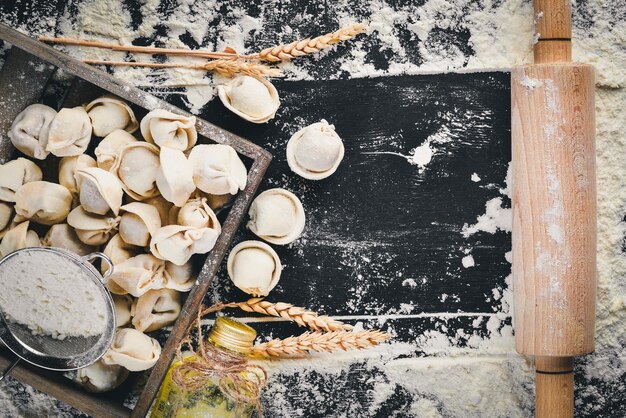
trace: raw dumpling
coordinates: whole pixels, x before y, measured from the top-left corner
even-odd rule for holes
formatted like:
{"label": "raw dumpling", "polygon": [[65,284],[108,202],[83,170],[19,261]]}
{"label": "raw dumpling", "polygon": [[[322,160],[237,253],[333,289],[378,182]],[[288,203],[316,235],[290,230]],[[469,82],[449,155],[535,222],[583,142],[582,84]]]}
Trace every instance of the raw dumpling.
{"label": "raw dumpling", "polygon": [[135,200],[143,200],[158,195],[159,191],[156,185],[156,179],[160,164],[159,157],[159,149],[154,145],[144,142],[137,141],[127,144],[121,151],[116,162],[111,169],[123,183],[124,190]]}
{"label": "raw dumpling", "polygon": [[158,258],[169,261],[177,265],[181,266],[188,262],[190,258],[193,254],[203,254],[209,252],[214,246],[219,235],[217,230],[209,228],[196,228],[187,226],[173,225],[168,225],[157,230],[153,235],[150,244],[150,249],[153,255]]}
{"label": "raw dumpling", "polygon": [[90,156],[82,153],[81,155],[64,157],[60,160],[59,167],[59,183],[68,189],[71,193],[76,194],[79,192],[75,175],[78,170],[91,167],[96,167],[97,165],[95,160]]}
{"label": "raw dumpling", "polygon": [[262,78],[241,75],[234,78],[224,85],[218,85],[218,94],[223,104],[234,113],[244,119],[254,123],[262,123],[266,122],[274,117],[280,105],[280,101],[276,88],[268,81]]}
{"label": "raw dumpling", "polygon": [[193,270],[192,261],[190,261],[180,266],[170,262],[165,262],[165,288],[176,290],[180,292],[187,292],[192,288],[196,281],[193,274]]}
{"label": "raw dumpling", "polygon": [[131,311],[133,303],[133,298],[127,294],[122,295],[112,294],[112,298],[114,303],[116,323],[116,327],[123,327],[127,325],[131,322]]}
{"label": "raw dumpling", "polygon": [[333,125],[329,125],[324,119],[321,122],[315,123],[308,126],[295,133],[288,142],[286,150],[288,163],[291,170],[297,174],[307,179],[314,180],[320,180],[328,177],[335,172],[344,156],[344,146],[342,141],[335,131]]}
{"label": "raw dumpling", "polygon": [[84,153],[88,146],[91,138],[92,130],[91,122],[88,115],[83,107],[79,106],[72,108],[62,108],[56,115],[50,126],[46,150],[58,157],[79,155]]}
{"label": "raw dumpling", "polygon": [[42,171],[36,164],[31,161],[21,157],[14,160],[8,161],[7,163],[0,165],[0,200],[7,202],[15,202],[15,194],[17,190],[27,183],[42,180]]}
{"label": "raw dumpling", "polygon": [[88,391],[94,393],[100,393],[112,390],[121,385],[128,378],[129,371],[122,366],[114,364],[108,365],[101,359],[86,367],[77,370],[73,380]]}
{"label": "raw dumpling", "polygon": [[152,290],[147,292],[134,301],[131,312],[132,318],[132,324],[134,328],[141,332],[151,332],[169,325],[173,324],[180,314],[182,305],[181,297],[180,293],[174,290],[166,289]]}
{"label": "raw dumpling", "polygon": [[255,297],[262,297],[267,296],[272,289],[276,286],[280,278],[282,270],[282,266],[279,258],[275,251],[268,245],[259,241],[243,241],[234,247],[229,256],[227,263],[227,269],[229,276],[237,288]]}
{"label": "raw dumpling", "polygon": [[55,110],[48,106],[40,104],[32,104],[26,108],[15,118],[8,134],[11,141],[16,148],[23,153],[31,157],[41,160],[45,159],[49,153],[46,149],[50,126],[57,113]]}
{"label": "raw dumpling", "polygon": [[247,171],[245,166],[233,148],[227,145],[219,144],[205,144],[194,147],[189,156],[189,162],[192,164],[194,184],[201,190],[207,193],[221,195],[228,193],[232,195],[245,188],[247,180]]}
{"label": "raw dumpling", "polygon": [[12,226],[12,222],[14,215],[14,211],[13,206],[9,203],[0,201],[0,237],[1,239]]}
{"label": "raw dumpling", "polygon": [[104,95],[94,100],[86,105],[86,110],[90,118],[93,129],[93,135],[100,137],[105,137],[117,129],[121,129],[131,133],[135,132],[139,125],[134,113],[127,103],[116,97],[111,95]]}
{"label": "raw dumpling", "polygon": [[143,247],[149,245],[151,236],[161,227],[161,219],[157,209],[147,204],[138,202],[133,202],[122,206],[121,209],[126,212],[122,215],[119,227],[119,234],[126,243]]}
{"label": "raw dumpling", "polygon": [[86,211],[100,215],[104,215],[110,211],[118,216],[123,198],[123,193],[122,184],[114,174],[97,167],[81,168],[76,171],[76,178],[79,189],[79,195],[80,203]]}
{"label": "raw dumpling", "polygon": [[115,217],[105,216],[87,213],[80,205],[70,212],[67,218],[67,223],[74,228],[79,239],[84,243],[90,245],[101,245],[105,243],[118,227],[120,221],[120,217]]}
{"label": "raw dumpling", "polygon": [[164,226],[170,224],[169,219],[170,210],[175,207],[172,203],[167,201],[163,196],[159,195],[145,200],[142,202],[152,206],[158,210],[161,220],[161,226]]}
{"label": "raw dumpling", "polygon": [[156,183],[160,192],[163,197],[177,206],[182,207],[196,189],[193,178],[193,171],[191,165],[182,151],[163,147],[160,151],[160,166],[156,178]]}
{"label": "raw dumpling", "polygon": [[223,209],[231,206],[234,200],[235,196],[227,193],[222,195],[208,194],[204,194],[211,209],[217,214]]}
{"label": "raw dumpling", "polygon": [[156,364],[161,352],[161,348],[158,341],[132,328],[123,328],[116,331],[111,348],[102,358],[103,363],[107,365],[119,365],[131,371],[140,371],[149,369]]}
{"label": "raw dumpling", "polygon": [[42,241],[42,246],[61,248],[71,251],[79,255],[84,256],[96,251],[95,247],[84,244],[78,237],[74,229],[64,222],[63,224],[53,225],[49,230]]}
{"label": "raw dumpling", "polygon": [[198,228],[211,228],[217,230],[218,234],[221,230],[221,227],[215,214],[208,204],[206,198],[198,198],[189,201],[179,210],[177,217],[177,224],[186,226],[190,226]]}
{"label": "raw dumpling", "polygon": [[157,258],[150,254],[140,254],[125,261],[115,266],[114,271],[110,277],[107,285],[110,291],[115,294],[129,294],[135,297],[139,297],[148,291],[154,289],[161,289],[165,287],[165,262]]}
{"label": "raw dumpling", "polygon": [[94,152],[96,156],[98,167],[110,171],[115,164],[121,151],[124,147],[132,142],[137,142],[137,139],[132,135],[124,130],[118,129],[109,134],[99,143]]}
{"label": "raw dumpling", "polygon": [[15,208],[16,214],[22,217],[44,225],[52,225],[62,222],[68,215],[70,211],[72,202],[72,196],[68,189],[61,185],[43,181],[37,181],[24,184],[15,194]]}
{"label": "raw dumpling", "polygon": [[142,135],[147,142],[155,144],[162,148],[165,147],[183,151],[190,149],[196,144],[197,138],[197,132],[195,127],[196,119],[194,116],[188,116],[179,115],[163,109],[157,109],[148,113],[141,121],[141,131]]}
{"label": "raw dumpling", "polygon": [[301,235],[305,225],[305,215],[304,210],[300,201],[294,194],[284,189],[277,188],[268,190],[258,195],[251,205],[249,212],[250,220],[247,225],[250,230],[260,238],[271,243],[282,245],[288,244],[296,240]]}
{"label": "raw dumpling", "polygon": [[[139,254],[136,247],[125,242],[118,233],[109,240],[103,251],[104,254],[108,256],[114,266],[114,267],[126,260]],[[104,274],[108,269],[107,263],[101,263],[101,272]]]}
{"label": "raw dumpling", "polygon": [[0,244],[0,258],[1,258],[16,250],[29,247],[38,247],[42,245],[36,232],[28,229],[29,225],[29,221],[25,221],[11,229],[5,234]]}

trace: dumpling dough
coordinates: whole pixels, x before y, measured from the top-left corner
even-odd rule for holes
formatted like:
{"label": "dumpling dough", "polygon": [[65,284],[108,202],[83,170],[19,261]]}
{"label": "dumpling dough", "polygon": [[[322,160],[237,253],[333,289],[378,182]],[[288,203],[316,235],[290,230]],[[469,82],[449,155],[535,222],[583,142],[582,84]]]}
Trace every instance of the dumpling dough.
{"label": "dumpling dough", "polygon": [[196,144],[197,138],[197,132],[195,127],[196,119],[194,116],[187,116],[179,115],[163,109],[157,109],[148,113],[141,121],[141,131],[142,135],[147,142],[156,144],[160,147],[165,147],[183,151],[190,149]]}
{"label": "dumpling dough", "polygon": [[241,75],[234,78],[224,85],[218,85],[218,94],[223,104],[234,113],[244,119],[254,123],[262,123],[266,122],[274,117],[280,105],[280,102],[277,90],[270,82],[262,78]]}
{"label": "dumpling dough", "polygon": [[105,137],[117,129],[121,129],[131,133],[135,132],[139,125],[134,113],[127,103],[120,99],[112,95],[104,95],[94,100],[85,106],[91,121],[94,135],[100,137]]}
{"label": "dumpling dough", "polygon": [[88,391],[94,393],[100,393],[112,390],[121,385],[127,378],[129,374],[128,370],[118,365],[108,365],[101,359],[86,367],[77,370],[74,381],[83,387]]}
{"label": "dumpling dough", "polygon": [[16,149],[29,156],[41,160],[45,159],[49,153],[46,149],[50,126],[57,113],[55,110],[48,106],[40,104],[32,104],[23,110],[15,119],[8,133],[10,139]]}
{"label": "dumpling dough", "polygon": [[121,207],[125,213],[122,215],[119,227],[119,232],[120,236],[126,243],[138,246],[144,247],[149,245],[151,236],[161,227],[161,219],[157,209],[147,204],[138,202],[132,202]]}
{"label": "dumpling dough", "polygon": [[76,233],[72,227],[65,223],[61,224],[58,224],[51,227],[42,241],[42,246],[61,248],[71,251],[79,255],[84,256],[96,251],[95,247],[84,244],[78,237]]}
{"label": "dumpling dough", "polygon": [[42,171],[34,162],[24,158],[20,157],[4,164],[0,165],[0,200],[7,202],[15,202],[15,193],[26,183],[42,180]]}
{"label": "dumpling dough", "polygon": [[297,174],[307,179],[314,180],[320,180],[328,177],[335,172],[344,156],[344,146],[342,141],[335,131],[333,125],[329,125],[324,119],[321,122],[315,123],[308,126],[295,133],[288,142],[286,151],[287,155],[287,159],[290,169]]}
{"label": "dumpling dough", "polygon": [[131,311],[133,303],[133,299],[130,295],[126,294],[122,295],[112,294],[112,298],[114,303],[116,324],[116,327],[123,327],[127,325],[131,322]]}
{"label": "dumpling dough", "polygon": [[143,200],[158,195],[159,191],[156,184],[156,179],[160,164],[159,155],[159,150],[157,146],[144,142],[138,141],[127,144],[121,151],[116,161],[111,170],[122,182],[124,190],[128,194],[135,200]]}
{"label": "dumpling dough", "polygon": [[92,213],[103,215],[111,211],[117,216],[123,201],[123,193],[122,184],[114,174],[97,167],[90,167],[77,170],[75,175],[79,188],[79,196],[80,202],[84,209]]}
{"label": "dumpling dough", "polygon": [[188,201],[180,210],[177,216],[177,224],[179,225],[190,226],[198,228],[211,228],[221,232],[221,227],[217,218],[217,217],[213,211],[209,206],[206,198],[199,198]]}
{"label": "dumpling dough", "polygon": [[[123,241],[119,233],[112,237],[104,248],[103,253],[109,257],[114,267],[126,260],[137,255],[140,249]],[[108,269],[108,263],[101,263],[101,272],[104,274]]]}
{"label": "dumpling dough", "polygon": [[111,348],[102,358],[103,363],[107,365],[119,365],[131,371],[140,371],[149,369],[156,364],[161,353],[161,348],[158,341],[132,328],[123,328],[116,331]]}
{"label": "dumpling dough", "polygon": [[245,188],[247,180],[247,171],[245,166],[233,148],[227,145],[219,144],[203,144],[193,148],[189,156],[189,160],[193,170],[193,177],[195,185],[201,190],[207,193],[220,195],[228,193],[232,195],[236,194]]}
{"label": "dumpling dough", "polygon": [[115,164],[121,151],[124,147],[132,142],[135,142],[139,141],[132,135],[124,130],[119,129],[112,132],[102,139],[94,151],[97,161],[97,166],[105,170],[110,170]]}
{"label": "dumpling dough", "polygon": [[227,266],[228,275],[237,288],[255,297],[263,297],[268,295],[271,290],[275,287],[280,279],[282,270],[282,266],[279,258],[275,251],[268,245],[259,241],[243,241],[234,247],[231,252],[228,259]]}
{"label": "dumpling dough", "polygon": [[220,232],[211,228],[198,228],[186,226],[174,225],[168,225],[157,230],[153,236],[150,245],[150,249],[153,255],[158,258],[169,261],[177,265],[181,266],[188,262],[190,258],[193,254],[204,254],[210,251],[214,247]]}
{"label": "dumpling dough", "polygon": [[161,220],[161,226],[165,226],[171,223],[169,221],[170,210],[175,207],[172,203],[167,201],[163,196],[159,195],[145,200],[142,202],[152,206],[158,210]]}
{"label": "dumpling dough", "polygon": [[0,201],[0,238],[2,238],[11,227],[12,221],[14,216],[14,212],[13,205],[9,203]]}
{"label": "dumpling dough", "polygon": [[163,197],[177,206],[182,207],[196,189],[193,179],[193,172],[192,167],[182,151],[164,147],[160,151],[160,166],[156,178],[156,183],[160,192]]}
{"label": "dumpling dough", "polygon": [[151,332],[169,325],[173,324],[178,317],[181,311],[182,303],[180,292],[169,289],[161,289],[159,290],[151,290],[147,292],[134,301],[131,311],[132,318],[132,324],[138,331],[145,332]]}
{"label": "dumpling dough", "polygon": [[46,150],[59,157],[68,156],[79,155],[84,153],[88,146],[91,138],[92,130],[91,122],[88,115],[83,107],[78,106],[73,108],[62,108],[56,115],[50,126]]}
{"label": "dumpling dough", "polygon": [[34,181],[26,184],[19,189],[15,195],[15,208],[16,214],[22,217],[44,225],[52,225],[62,222],[68,215],[70,211],[72,202],[72,195],[65,187],[58,184],[42,181]]}
{"label": "dumpling dough", "polygon": [[80,205],[71,211],[67,218],[67,223],[74,228],[78,237],[83,243],[94,246],[104,244],[118,227],[120,221],[120,217],[112,217],[93,214],[86,212]]}
{"label": "dumpling dough", "polygon": [[0,258],[1,258],[16,250],[29,247],[38,247],[42,245],[36,232],[28,229],[29,225],[29,221],[24,221],[7,232],[0,243]]}
{"label": "dumpling dough", "polygon": [[157,258],[150,254],[141,254],[124,261],[116,266],[107,284],[110,291],[115,294],[129,294],[135,297],[139,297],[148,291],[154,289],[160,289],[165,288],[165,283],[167,279],[165,275],[165,262]]}
{"label": "dumpling dough", "polygon": [[68,189],[71,193],[76,194],[78,193],[78,188],[75,175],[78,170],[91,167],[96,167],[97,165],[95,160],[90,156],[82,153],[81,155],[64,157],[60,160],[59,167],[59,183]]}
{"label": "dumpling dough", "polygon": [[301,236],[303,230],[305,225],[305,213],[302,205],[297,196],[286,190],[278,188],[268,190],[258,195],[251,205],[249,212],[250,220],[247,225],[250,230],[260,238],[271,243],[281,245],[289,244]]}

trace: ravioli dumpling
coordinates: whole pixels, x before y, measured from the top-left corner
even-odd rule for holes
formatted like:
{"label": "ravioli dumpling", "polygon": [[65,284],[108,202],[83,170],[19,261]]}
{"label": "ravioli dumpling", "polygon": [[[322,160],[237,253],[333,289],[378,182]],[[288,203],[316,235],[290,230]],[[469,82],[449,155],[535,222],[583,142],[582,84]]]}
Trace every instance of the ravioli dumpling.
{"label": "ravioli dumpling", "polygon": [[94,152],[96,157],[98,167],[110,171],[116,162],[122,149],[127,145],[133,142],[139,141],[132,135],[126,131],[121,129],[116,129],[100,141]]}
{"label": "ravioli dumpling", "polygon": [[192,167],[182,151],[163,147],[160,151],[160,166],[156,178],[156,184],[162,196],[167,200],[180,207],[184,205],[192,194],[196,189],[193,178],[193,172]]}
{"label": "ravioli dumpling", "polygon": [[196,198],[188,201],[179,211],[177,217],[177,224],[179,225],[190,226],[198,228],[211,228],[217,230],[218,234],[221,230],[221,227],[217,218],[217,217],[213,211],[209,206],[206,198]]}
{"label": "ravioli dumpling", "polygon": [[121,207],[125,213],[122,215],[119,227],[119,232],[120,236],[126,243],[143,247],[149,245],[151,236],[155,233],[157,229],[161,227],[161,219],[157,209],[147,204],[138,202],[132,202]]}
{"label": "ravioli dumpling", "polygon": [[107,94],[98,98],[87,104],[85,108],[90,118],[93,129],[93,135],[100,137],[105,137],[114,131],[120,129],[132,133],[137,130],[139,125],[134,113],[127,103],[120,99],[112,95]]}
{"label": "ravioli dumpling", "polygon": [[141,121],[141,131],[142,135],[147,142],[155,144],[162,148],[166,147],[181,151],[185,151],[193,147],[197,141],[197,132],[195,127],[196,119],[194,116],[187,116],[181,115],[162,109],[156,109],[148,113]]}
{"label": "ravioli dumpling", "polygon": [[80,154],[82,155],[63,157],[59,163],[59,183],[68,189],[73,194],[78,194],[78,188],[75,175],[78,170],[91,167],[96,167],[97,165],[95,160],[90,156],[86,154]]}
{"label": "ravioli dumpling", "polygon": [[79,155],[85,152],[91,139],[92,129],[91,122],[87,113],[81,105],[73,108],[63,108],[57,113],[50,126],[46,150],[54,155],[59,157]]}
{"label": "ravioli dumpling", "polygon": [[48,106],[40,104],[32,104],[24,109],[15,119],[8,133],[8,135],[15,148],[29,156],[41,160],[45,159],[49,153],[46,149],[50,126],[57,113],[55,110]]}
{"label": "ravioli dumpling", "polygon": [[153,255],[160,259],[169,261],[180,266],[188,262],[190,258],[193,254],[203,254],[208,252],[214,247],[220,232],[211,228],[199,228],[177,225],[168,225],[157,230],[153,235],[150,244],[150,249]]}
{"label": "ravioli dumpling", "polygon": [[324,119],[320,122],[312,124],[298,131],[291,137],[287,145],[286,151],[288,164],[292,171],[304,178],[312,180],[320,180],[328,177],[336,171],[344,156],[344,146],[342,140],[336,132],[333,125],[329,125]]}
{"label": "ravioli dumpling", "polygon": [[90,213],[84,210],[81,205],[71,211],[67,218],[67,223],[74,228],[78,237],[83,243],[94,246],[104,244],[116,230],[120,221],[120,217],[113,217],[106,215],[99,215]]}
{"label": "ravioli dumpling", "polygon": [[37,247],[41,246],[41,242],[36,232],[28,229],[29,225],[29,221],[25,221],[12,228],[5,234],[0,243],[0,258],[4,257],[12,252],[23,248],[32,247]]}
{"label": "ravioli dumpling", "polygon": [[121,151],[115,163],[110,169],[121,181],[125,192],[136,200],[143,200],[158,195],[159,191],[156,184],[156,179],[160,164],[159,155],[159,148],[146,142],[137,141],[127,144]]}
{"label": "ravioli dumpling", "polygon": [[92,213],[103,215],[111,211],[116,215],[119,213],[124,194],[121,182],[114,174],[97,167],[90,167],[77,170],[75,175],[79,189],[79,197],[80,203],[85,210]]}
{"label": "ravioli dumpling", "polygon": [[219,85],[217,89],[219,97],[222,102],[229,110],[244,119],[254,123],[262,123],[266,122],[274,117],[280,105],[280,102],[277,90],[268,80],[244,75],[240,75],[235,77],[225,84]]}
{"label": "ravioli dumpling", "polygon": [[86,367],[76,370],[73,380],[89,392],[96,393],[100,393],[112,390],[118,387],[126,380],[129,375],[129,371],[125,368],[119,365],[115,364],[108,365],[101,359]]}
{"label": "ravioli dumpling", "polygon": [[131,371],[140,371],[149,369],[156,364],[161,353],[161,348],[158,341],[132,328],[118,328],[115,334],[111,347],[102,358],[103,363],[107,365],[119,365]]}
{"label": "ravioli dumpling", "polygon": [[192,260],[182,265],[177,265],[168,261],[165,262],[165,269],[164,273],[165,281],[164,287],[181,292],[186,292],[190,290],[196,282],[193,272]]}
{"label": "ravioli dumpling", "polygon": [[79,239],[74,229],[66,223],[54,225],[50,228],[42,241],[43,246],[60,248],[68,250],[82,256],[84,256],[96,251],[96,247],[85,244]]}
{"label": "ravioli dumpling", "polygon": [[227,262],[227,270],[230,278],[236,287],[245,292],[255,297],[262,297],[267,296],[272,289],[276,286],[280,278],[282,270],[282,265],[278,256],[274,250],[268,245],[262,242],[250,240],[241,242],[232,249]]}
{"label": "ravioli dumpling", "polygon": [[283,245],[291,243],[300,237],[303,231],[305,224],[305,213],[301,202],[294,194],[284,189],[276,188],[265,191],[257,196],[250,206],[249,214],[250,220],[247,225],[250,230],[256,235],[264,240],[274,244]]}
{"label": "ravioli dumpling", "polygon": [[16,214],[22,217],[44,225],[52,225],[62,222],[68,215],[70,211],[72,202],[72,195],[64,186],[46,181],[36,181],[27,183],[20,188],[15,195],[15,208]]}
{"label": "ravioli dumpling", "polygon": [[173,324],[180,314],[182,306],[182,300],[179,292],[171,289],[161,289],[157,290],[151,290],[147,292],[134,301],[131,310],[132,324],[136,330],[143,332],[151,332],[169,325]]}
{"label": "ravioli dumpling", "polygon": [[33,162],[24,158],[20,157],[16,159],[9,161],[4,164],[0,165],[0,200],[7,202],[15,202],[15,193],[26,183],[37,181],[41,181],[43,176],[41,169]]}
{"label": "ravioli dumpling", "polygon": [[234,195],[245,188],[247,181],[247,171],[245,166],[234,149],[228,145],[218,144],[205,144],[196,146],[192,149],[189,158],[193,171],[193,179],[196,186],[201,190],[207,193],[219,195],[228,194]]}

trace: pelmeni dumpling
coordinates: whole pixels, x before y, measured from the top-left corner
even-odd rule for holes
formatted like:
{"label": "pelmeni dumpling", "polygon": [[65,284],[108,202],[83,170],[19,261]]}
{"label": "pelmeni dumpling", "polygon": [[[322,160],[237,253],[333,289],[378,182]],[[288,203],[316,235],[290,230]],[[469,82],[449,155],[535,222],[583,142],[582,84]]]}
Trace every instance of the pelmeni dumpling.
{"label": "pelmeni dumpling", "polygon": [[130,295],[126,294],[120,295],[112,294],[112,298],[114,303],[116,324],[116,327],[123,327],[127,325],[131,322],[131,311],[133,303],[133,299]]}
{"label": "pelmeni dumpling", "polygon": [[82,155],[63,157],[59,163],[59,183],[68,189],[71,193],[76,194],[79,192],[75,175],[78,170],[97,166],[96,161],[90,156],[86,154],[80,154]]}
{"label": "pelmeni dumpling", "polygon": [[247,225],[250,230],[256,235],[264,240],[274,244],[283,245],[291,243],[301,236],[303,230],[305,225],[305,215],[303,207],[297,196],[287,190],[276,188],[265,191],[258,195],[251,205],[249,212],[250,220]]}
{"label": "pelmeni dumpling", "polygon": [[219,144],[203,144],[193,148],[189,156],[189,160],[193,170],[193,177],[195,185],[201,190],[207,193],[219,195],[228,194],[234,195],[245,188],[247,180],[247,171],[245,166],[233,148],[227,145]]}
{"label": "pelmeni dumpling", "polygon": [[85,210],[92,213],[103,215],[111,211],[116,215],[118,215],[122,202],[124,194],[121,183],[117,177],[112,173],[96,167],[90,167],[77,170],[75,175],[79,189],[79,195],[80,203]]}
{"label": "pelmeni dumpling", "polygon": [[109,134],[103,139],[99,143],[94,152],[97,160],[97,166],[105,170],[110,170],[115,164],[122,149],[127,145],[133,142],[139,141],[134,136],[122,129],[117,129]]}
{"label": "pelmeni dumpling", "polygon": [[208,204],[206,198],[199,198],[190,200],[178,211],[176,224],[181,225],[190,226],[198,228],[211,228],[217,230],[218,234],[221,230],[221,227],[215,214]]}
{"label": "pelmeni dumpling", "polygon": [[227,262],[227,270],[229,275],[235,286],[254,297],[267,296],[272,289],[276,286],[280,278],[282,270],[282,265],[278,256],[274,250],[268,245],[262,242],[250,240],[241,242],[232,249]]}
{"label": "pelmeni dumpling", "polygon": [[324,119],[320,122],[314,123],[298,131],[290,138],[286,149],[287,159],[290,169],[297,174],[307,179],[314,180],[320,180],[328,177],[335,172],[344,156],[344,146],[342,141],[335,131],[333,125],[329,125]]}
{"label": "pelmeni dumpling", "polygon": [[16,250],[29,247],[38,247],[42,245],[36,232],[28,229],[29,225],[29,221],[25,221],[11,229],[5,234],[0,243],[0,258],[1,258]]}
{"label": "pelmeni dumpling", "polygon": [[210,194],[204,194],[204,196],[207,200],[208,204],[211,208],[216,214],[225,208],[230,207],[235,199],[235,195],[227,194],[220,195]]}
{"label": "pelmeni dumpling", "polygon": [[181,266],[188,262],[190,258],[193,254],[203,254],[208,252],[214,247],[220,232],[211,228],[196,228],[187,226],[175,225],[168,225],[157,230],[153,235],[150,244],[150,249],[153,255],[158,258],[169,261],[177,265]]}
{"label": "pelmeni dumpling", "polygon": [[118,387],[127,379],[129,372],[126,368],[116,364],[108,365],[101,359],[86,367],[77,370],[75,376],[72,380],[77,383],[88,391],[94,393],[100,393],[112,390]]}
{"label": "pelmeni dumpling", "polygon": [[13,205],[9,203],[0,201],[0,237],[1,239],[12,226],[12,221],[14,216],[14,212]]}
{"label": "pelmeni dumpling", "polygon": [[160,164],[159,157],[159,148],[146,142],[137,141],[127,144],[121,151],[115,163],[110,169],[122,181],[124,189],[134,200],[143,200],[158,195],[159,191],[156,184],[156,179]]}
{"label": "pelmeni dumpling", "polygon": [[151,236],[161,227],[161,219],[157,209],[147,204],[138,202],[132,202],[121,207],[125,213],[122,215],[119,227],[119,233],[121,237],[126,243],[144,247],[149,245]]}
{"label": "pelmeni dumpling", "polygon": [[74,228],[78,237],[83,243],[96,246],[104,244],[113,234],[119,225],[120,217],[113,217],[105,215],[99,215],[86,212],[80,205],[71,211],[67,218],[67,223]]}
{"label": "pelmeni dumpling", "polygon": [[72,202],[72,195],[64,186],[57,184],[44,181],[37,181],[24,184],[15,194],[15,208],[16,214],[22,217],[44,225],[52,225],[62,222],[68,215],[70,211]]}
{"label": "pelmeni dumpling", "polygon": [[15,119],[8,133],[10,139],[16,149],[29,156],[41,160],[45,159],[49,153],[46,149],[50,126],[57,113],[55,110],[48,106],[40,104],[32,104],[24,109]]}
{"label": "pelmeni dumpling", "polygon": [[196,189],[193,178],[193,172],[192,167],[182,151],[166,147],[162,147],[160,151],[160,166],[156,178],[156,183],[160,192],[163,197],[177,206],[182,207]]}
{"label": "pelmeni dumpling", "polygon": [[100,137],[105,137],[117,129],[121,129],[131,133],[135,132],[139,125],[134,113],[127,103],[116,97],[111,95],[104,95],[87,104],[85,108],[90,118],[93,129],[93,135]]}
{"label": "pelmeni dumpling", "polygon": [[[114,267],[126,260],[139,254],[138,249],[136,246],[126,243],[118,233],[111,238],[104,248],[103,253],[109,257]],[[101,272],[104,274],[108,269],[108,263],[101,263]]]}
{"label": "pelmeni dumpling", "polygon": [[164,274],[165,278],[165,288],[175,290],[181,292],[186,292],[190,290],[196,282],[193,272],[193,267],[191,260],[180,266],[170,262],[165,262],[165,270]]}
{"label": "pelmeni dumpling", "polygon": [[156,364],[161,353],[161,348],[158,341],[132,328],[121,328],[116,331],[111,347],[102,358],[103,363],[107,365],[119,365],[131,371],[140,371],[149,369]]}
{"label": "pelmeni dumpling", "polygon": [[79,255],[84,256],[96,251],[95,247],[86,244],[81,241],[72,227],[65,223],[54,225],[50,228],[42,241],[42,246],[61,248],[71,251]]}
{"label": "pelmeni dumpling", "polygon": [[262,123],[266,122],[274,117],[280,105],[278,93],[275,87],[265,79],[241,75],[234,78],[225,84],[218,86],[218,94],[223,104],[234,113],[244,119],[254,123]]}
{"label": "pelmeni dumpling", "polygon": [[153,206],[158,211],[161,219],[161,226],[164,226],[170,224],[169,218],[170,210],[175,207],[172,202],[167,201],[163,196],[159,195],[145,200],[142,202]]}
{"label": "pelmeni dumpling", "polygon": [[34,162],[24,158],[20,157],[16,159],[9,161],[4,164],[0,165],[0,200],[7,202],[15,202],[15,193],[26,183],[42,180],[42,171]]}
{"label": "pelmeni dumpling", "polygon": [[59,157],[68,156],[79,155],[84,153],[88,146],[91,138],[92,130],[91,122],[87,113],[81,105],[73,108],[62,108],[56,115],[50,126],[46,150]]}
{"label": "pelmeni dumpling", "polygon": [[107,285],[110,291],[115,294],[129,294],[135,297],[139,297],[148,291],[154,289],[160,289],[165,288],[165,283],[166,279],[165,272],[165,262],[157,258],[150,254],[140,254],[125,261],[115,266],[114,270],[108,281]]}
{"label": "pelmeni dumpling", "polygon": [[180,293],[174,290],[168,289],[160,289],[158,290],[151,290],[147,292],[134,301],[131,312],[132,318],[132,324],[137,331],[146,332],[151,332],[169,325],[173,324],[181,312],[182,302]]}
{"label": "pelmeni dumpling", "polygon": [[162,148],[165,147],[185,151],[193,147],[197,141],[197,132],[195,127],[196,119],[194,116],[187,116],[179,115],[163,109],[157,109],[148,113],[141,121],[141,131],[142,135],[147,142],[155,144]]}

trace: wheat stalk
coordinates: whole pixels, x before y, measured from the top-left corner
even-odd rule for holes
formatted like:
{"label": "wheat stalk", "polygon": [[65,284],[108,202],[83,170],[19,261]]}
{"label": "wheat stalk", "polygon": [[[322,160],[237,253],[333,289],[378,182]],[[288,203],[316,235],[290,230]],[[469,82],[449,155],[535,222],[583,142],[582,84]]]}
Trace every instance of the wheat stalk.
{"label": "wheat stalk", "polygon": [[341,41],[349,40],[357,35],[366,31],[367,25],[363,23],[358,23],[318,37],[306,39],[265,49],[257,54],[258,59],[273,62],[288,60],[305,55],[316,53],[323,49],[328,48]]}
{"label": "wheat stalk", "polygon": [[263,298],[252,298],[244,302],[235,302],[222,305],[225,308],[238,308],[246,312],[253,312],[268,316],[281,317],[287,320],[295,322],[300,326],[309,328],[315,331],[326,331],[349,330],[353,328],[351,325],[335,320],[327,316],[320,316],[315,312],[309,311],[303,308],[294,306],[292,304],[280,302],[274,303],[263,300]]}
{"label": "wheat stalk", "polygon": [[368,348],[379,344],[389,339],[390,335],[384,332],[377,330],[369,330],[354,332],[341,330],[324,333],[325,332],[306,332],[301,335],[289,337],[285,339],[274,339],[265,343],[259,344],[253,347],[252,354],[257,357],[279,357],[299,357],[304,356],[312,352],[322,353],[326,353]]}

